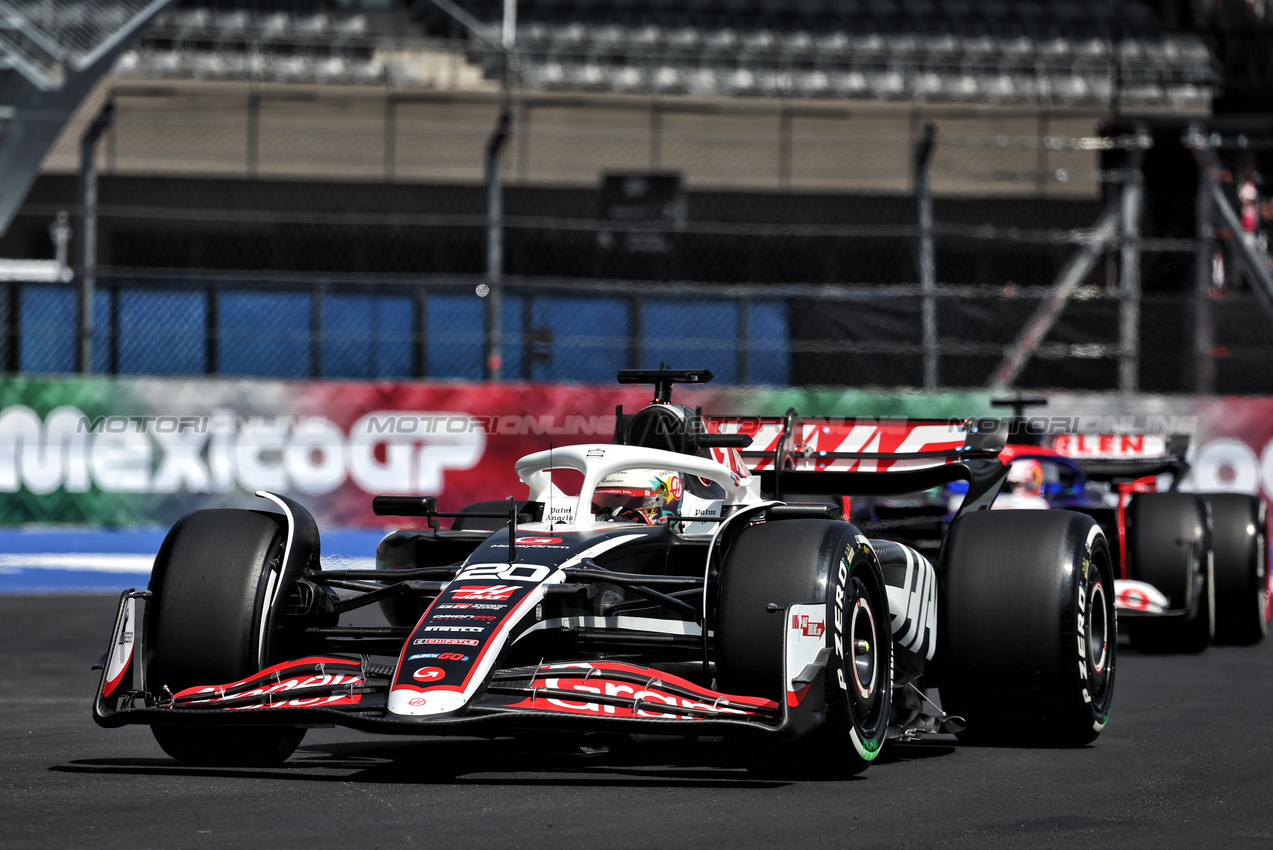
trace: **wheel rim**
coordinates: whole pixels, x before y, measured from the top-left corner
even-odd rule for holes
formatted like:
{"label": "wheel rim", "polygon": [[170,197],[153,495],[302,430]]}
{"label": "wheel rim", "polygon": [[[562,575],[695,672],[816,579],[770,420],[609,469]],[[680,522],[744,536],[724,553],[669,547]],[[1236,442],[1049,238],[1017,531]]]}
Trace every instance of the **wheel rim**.
{"label": "wheel rim", "polygon": [[855,602],[851,623],[850,633],[852,638],[853,664],[853,675],[858,695],[864,699],[871,699],[874,694],[877,674],[875,624],[873,614],[868,600],[860,595]]}
{"label": "wheel rim", "polygon": [[1269,573],[1267,560],[1268,544],[1265,531],[1267,527],[1265,506],[1262,501],[1259,508],[1255,530],[1257,603],[1258,608],[1257,619],[1260,634],[1267,634],[1270,617],[1273,613],[1273,576]]}
{"label": "wheel rim", "polygon": [[1271,580],[1266,561],[1266,544],[1264,539],[1261,535],[1257,540],[1257,561],[1256,586],[1257,619],[1261,633],[1267,633],[1270,616],[1273,612],[1273,580]]}
{"label": "wheel rim", "polygon": [[858,727],[864,730],[874,729],[879,719],[880,695],[883,688],[884,665],[881,641],[889,638],[881,633],[881,622],[875,617],[873,599],[865,582],[857,575],[850,580],[852,608],[848,632],[850,638],[851,666],[854,687],[850,691],[851,710]]}
{"label": "wheel rim", "polygon": [[1105,618],[1105,595],[1103,585],[1099,580],[1093,585],[1087,618],[1088,625],[1087,632],[1088,652],[1094,674],[1103,674],[1108,663],[1108,625]]}
{"label": "wheel rim", "polygon": [[1093,699],[1097,704],[1104,702],[1110,665],[1112,657],[1110,643],[1111,629],[1104,583],[1098,578],[1091,586],[1086,614],[1085,639]]}

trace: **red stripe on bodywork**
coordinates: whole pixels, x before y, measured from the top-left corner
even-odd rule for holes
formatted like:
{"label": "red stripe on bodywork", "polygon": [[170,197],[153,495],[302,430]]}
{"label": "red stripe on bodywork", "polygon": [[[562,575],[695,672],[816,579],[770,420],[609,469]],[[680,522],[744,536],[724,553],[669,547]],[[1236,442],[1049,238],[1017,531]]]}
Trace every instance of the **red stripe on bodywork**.
{"label": "red stripe on bodywork", "polygon": [[[752,715],[761,710],[773,711],[779,707],[777,702],[761,698],[723,694],[660,671],[614,662],[583,662],[547,666],[537,671],[531,683],[532,695],[505,707],[577,714],[590,714],[617,718],[648,717],[693,720],[706,718],[678,713],[677,708],[716,712],[723,716]],[[630,706],[593,702],[588,700],[589,694],[632,699],[634,704]],[[571,691],[578,694],[578,699],[539,695],[532,691],[538,688]],[[644,683],[608,678],[603,674],[608,671],[635,674],[649,679]],[[669,685],[695,694],[693,699],[663,689]],[[639,697],[641,706],[635,706]]]}
{"label": "red stripe on bodywork", "polygon": [[130,668],[131,661],[133,652],[130,646],[127,659],[123,665],[118,675],[114,678],[105,682],[102,693],[104,697],[109,697],[118,686]]}
{"label": "red stripe on bodywork", "polygon": [[[257,681],[266,679],[289,668],[318,664],[329,665],[339,672],[349,672],[361,670],[361,665],[346,658],[337,658],[318,656],[310,656],[275,664],[249,676],[231,683],[193,686],[177,692],[173,697],[182,697],[197,694],[210,688],[214,689],[231,690]],[[292,678],[298,674],[293,674],[288,677]]]}
{"label": "red stripe on bodywork", "polygon": [[809,685],[805,685],[793,691],[787,690],[787,705],[793,707],[799,705],[803,700],[808,691]]}
{"label": "red stripe on bodywork", "polygon": [[1119,495],[1116,513],[1116,523],[1119,542],[1120,570],[1120,577],[1125,580],[1130,579],[1127,555],[1126,517],[1126,508],[1134,493],[1149,493],[1156,492],[1157,482],[1156,476],[1146,476],[1130,482],[1118,483],[1118,489]]}

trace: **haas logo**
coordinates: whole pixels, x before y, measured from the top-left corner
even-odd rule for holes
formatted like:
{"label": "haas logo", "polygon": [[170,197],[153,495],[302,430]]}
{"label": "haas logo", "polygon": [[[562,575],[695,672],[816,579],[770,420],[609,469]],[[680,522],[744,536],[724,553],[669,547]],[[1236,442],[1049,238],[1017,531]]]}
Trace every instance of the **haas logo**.
{"label": "haas logo", "polygon": [[460,600],[476,600],[499,601],[507,600],[511,595],[519,589],[517,586],[503,585],[495,585],[491,586],[462,586],[454,591],[452,598]]}
{"label": "haas logo", "polygon": [[413,672],[412,677],[418,681],[430,682],[439,681],[445,677],[445,671],[437,667],[422,667]]}

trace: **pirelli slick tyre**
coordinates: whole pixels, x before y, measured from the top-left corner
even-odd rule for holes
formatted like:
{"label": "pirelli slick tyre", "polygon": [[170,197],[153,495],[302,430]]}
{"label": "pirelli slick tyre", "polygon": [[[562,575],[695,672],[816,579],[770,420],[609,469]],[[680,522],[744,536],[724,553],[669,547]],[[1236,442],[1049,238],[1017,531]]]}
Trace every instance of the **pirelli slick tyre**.
{"label": "pirelli slick tyre", "polygon": [[720,576],[714,647],[717,687],[724,692],[786,700],[787,684],[783,682],[784,617],[787,606],[804,603],[826,604],[826,639],[830,654],[824,683],[828,716],[823,729],[795,749],[794,757],[805,766],[840,775],[860,773],[876,758],[885,740],[892,698],[892,647],[889,612],[883,576],[873,551],[850,524],[817,519],[795,519],[759,524],[743,531],[725,557]]}
{"label": "pirelli slick tyre", "polygon": [[1263,640],[1268,631],[1270,608],[1267,558],[1266,509],[1262,498],[1245,494],[1204,494],[1203,498],[1210,508],[1215,602],[1215,644],[1252,645]]}
{"label": "pirelli slick tyre", "polygon": [[1113,696],[1117,642],[1111,556],[1101,528],[1088,516],[1064,511],[998,511],[969,514],[954,521],[946,539],[941,574],[937,659],[943,710],[964,719],[967,728],[958,737],[973,743],[1078,746],[1094,741],[1106,724]]}
{"label": "pirelli slick tyre", "polygon": [[1124,617],[1132,648],[1141,653],[1198,653],[1206,649],[1214,635],[1215,619],[1210,527],[1206,503],[1194,493],[1147,493],[1134,495],[1126,510],[1126,547],[1129,578],[1152,585],[1167,597],[1169,608],[1182,613],[1158,617]]}
{"label": "pirelli slick tyre", "polygon": [[[274,662],[283,636],[274,616],[276,600],[283,599],[298,576],[284,573],[285,522],[281,516],[263,512],[221,509],[197,511],[179,520],[167,534],[156,560],[149,585],[152,595],[145,624],[146,680],[151,691],[175,692],[194,685],[227,683],[243,678]],[[267,726],[257,727],[155,726],[151,729],[163,750],[177,760],[200,765],[264,765],[281,763],[297,748],[306,731],[302,728]]]}

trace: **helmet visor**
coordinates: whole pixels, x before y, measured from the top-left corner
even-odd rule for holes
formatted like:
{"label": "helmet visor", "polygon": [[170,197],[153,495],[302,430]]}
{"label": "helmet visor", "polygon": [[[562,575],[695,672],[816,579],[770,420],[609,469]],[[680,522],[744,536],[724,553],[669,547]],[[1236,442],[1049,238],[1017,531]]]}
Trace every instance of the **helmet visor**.
{"label": "helmet visor", "polygon": [[664,505],[664,499],[659,491],[647,489],[629,488],[598,488],[594,493],[594,502],[601,511],[612,515],[624,510],[637,510],[649,516],[651,512],[659,510]]}

